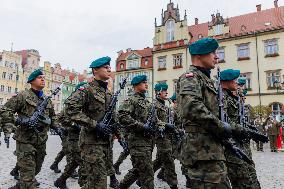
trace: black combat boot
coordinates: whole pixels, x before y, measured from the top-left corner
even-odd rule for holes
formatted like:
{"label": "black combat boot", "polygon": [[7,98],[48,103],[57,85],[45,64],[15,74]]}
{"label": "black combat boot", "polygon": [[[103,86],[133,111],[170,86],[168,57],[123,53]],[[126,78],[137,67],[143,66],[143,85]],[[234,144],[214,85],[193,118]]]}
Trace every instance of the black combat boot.
{"label": "black combat boot", "polygon": [[8,188],[9,189],[20,189],[20,187],[17,183],[16,185]]}
{"label": "black combat boot", "polygon": [[177,185],[173,185],[175,186],[171,186],[170,189],[178,189]]}
{"label": "black combat boot", "polygon": [[119,165],[115,163],[113,166],[117,175],[121,175],[121,173],[119,169]]}
{"label": "black combat boot", "polygon": [[137,179],[136,183],[140,188],[142,185],[139,179],[138,181]]}
{"label": "black combat boot", "polygon": [[14,177],[14,179],[19,180],[19,170],[17,166],[15,166],[10,173],[10,175]]}
{"label": "black combat boot", "polygon": [[186,186],[187,188],[191,188],[191,184],[190,179],[187,175],[186,178]]}
{"label": "black combat boot", "polygon": [[115,189],[119,189],[119,184],[120,184],[118,180],[117,180],[115,175],[111,175],[110,178],[110,187],[111,187]]}
{"label": "black combat boot", "polygon": [[162,180],[165,181],[166,181],[164,176],[164,172],[162,168],[157,175],[157,178]]}
{"label": "black combat boot", "polygon": [[58,164],[54,162],[50,167],[51,171],[52,170],[56,173],[61,173],[61,170],[58,169]]}
{"label": "black combat boot", "polygon": [[34,182],[37,187],[41,185],[40,184],[35,178],[35,182]]}
{"label": "black combat boot", "polygon": [[71,174],[71,178],[73,178],[74,179],[79,177],[79,176],[76,170]]}
{"label": "black combat boot", "polygon": [[59,178],[54,182],[54,186],[61,189],[68,189],[67,185],[66,184],[66,180],[64,180],[60,178]]}

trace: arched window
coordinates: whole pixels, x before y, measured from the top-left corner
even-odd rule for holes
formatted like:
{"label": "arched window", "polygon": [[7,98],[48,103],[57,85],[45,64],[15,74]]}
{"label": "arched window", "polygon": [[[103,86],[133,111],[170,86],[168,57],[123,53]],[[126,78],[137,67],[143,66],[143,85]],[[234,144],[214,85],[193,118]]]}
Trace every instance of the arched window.
{"label": "arched window", "polygon": [[124,64],[122,63],[121,62],[120,67],[121,70],[124,69]]}
{"label": "arched window", "polygon": [[169,42],[174,40],[174,25],[175,21],[171,19],[167,21],[166,24],[166,41]]}

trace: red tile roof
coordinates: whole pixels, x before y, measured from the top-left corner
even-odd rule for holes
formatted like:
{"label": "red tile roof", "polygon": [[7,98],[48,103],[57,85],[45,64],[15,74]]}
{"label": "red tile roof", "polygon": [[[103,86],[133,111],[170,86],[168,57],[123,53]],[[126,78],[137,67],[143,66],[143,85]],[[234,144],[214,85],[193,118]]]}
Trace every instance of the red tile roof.
{"label": "red tile roof", "polygon": [[[280,29],[280,28],[284,28],[284,6],[281,6],[281,7],[269,9],[251,13],[233,17],[229,18],[229,30],[230,28],[229,36],[225,36],[228,37],[232,37],[240,35],[247,35],[248,33],[264,31]],[[190,41],[194,41],[197,40],[199,35],[202,35],[202,37],[207,37],[208,35],[208,23],[203,23],[196,25],[192,25],[188,27],[189,31],[189,32],[193,37],[194,38]],[[224,38],[224,36],[220,36],[222,37],[216,37],[219,38]],[[270,23],[270,25],[266,25],[266,23]]]}
{"label": "red tile roof", "polygon": [[126,60],[126,59],[130,54],[135,53],[138,55],[140,55],[142,57],[147,57],[152,56],[152,48],[146,47],[148,48],[144,48],[143,50],[132,50],[128,52],[124,52],[117,58],[117,62],[124,60]]}

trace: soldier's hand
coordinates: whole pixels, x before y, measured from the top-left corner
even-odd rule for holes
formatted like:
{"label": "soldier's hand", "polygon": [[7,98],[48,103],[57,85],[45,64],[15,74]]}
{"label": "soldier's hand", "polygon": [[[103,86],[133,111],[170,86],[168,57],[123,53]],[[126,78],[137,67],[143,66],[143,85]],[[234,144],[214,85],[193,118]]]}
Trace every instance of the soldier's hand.
{"label": "soldier's hand", "polygon": [[175,125],[173,124],[167,123],[166,125],[165,123],[165,128],[170,131],[174,131],[175,129]]}
{"label": "soldier's hand", "polygon": [[231,137],[232,135],[232,129],[230,125],[231,124],[225,123],[227,122],[222,122],[223,130],[222,137],[226,139]]}
{"label": "soldier's hand", "polygon": [[97,131],[102,134],[107,135],[111,135],[112,133],[112,132],[111,128],[107,127],[107,125],[102,122],[98,122],[100,123],[97,123],[96,128]]}

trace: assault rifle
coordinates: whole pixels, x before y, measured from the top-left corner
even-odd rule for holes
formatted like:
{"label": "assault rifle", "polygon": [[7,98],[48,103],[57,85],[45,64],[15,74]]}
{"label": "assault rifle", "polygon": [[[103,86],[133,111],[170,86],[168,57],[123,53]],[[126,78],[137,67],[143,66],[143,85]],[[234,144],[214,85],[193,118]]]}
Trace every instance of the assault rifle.
{"label": "assault rifle", "polygon": [[[253,163],[251,159],[239,148],[235,145],[235,143],[232,138],[228,138],[230,139],[220,139],[223,146],[229,150],[239,158],[250,164],[252,164]],[[220,73],[220,69],[218,66],[217,71],[217,80],[218,94],[218,98],[219,112],[220,120],[225,123],[228,123],[228,118],[224,110],[224,96],[221,84]]]}
{"label": "assault rifle", "polygon": [[255,141],[259,141],[265,143],[267,143],[269,141],[268,137],[260,132],[259,131],[256,127],[252,126],[246,118],[245,114],[245,109],[243,101],[241,98],[240,90],[239,87],[237,91],[238,95],[238,100],[239,118],[239,122],[242,127],[244,127],[244,128],[248,134],[249,138],[254,140]]}
{"label": "assault rifle", "polygon": [[120,94],[122,89],[124,89],[127,82],[127,78],[126,76],[119,84],[120,88],[116,91],[112,98],[110,103],[102,120],[102,122],[105,126],[107,131],[108,130],[111,130],[114,134],[117,131],[118,127],[116,125],[118,124],[112,125],[110,125],[110,123],[113,117],[113,111],[116,105],[118,98],[119,94]]}
{"label": "assault rifle", "polygon": [[36,107],[36,109],[31,117],[21,116],[19,116],[16,120],[16,124],[19,125],[26,127],[33,130],[37,133],[39,133],[40,132],[37,127],[39,121],[47,125],[49,125],[51,124],[51,120],[50,118],[45,116],[44,112],[47,106],[50,99],[60,91],[63,85],[62,83],[61,85],[54,90],[51,95],[47,96],[45,96],[43,101]]}

